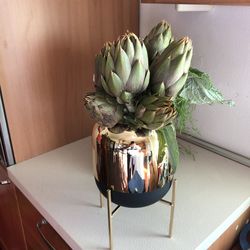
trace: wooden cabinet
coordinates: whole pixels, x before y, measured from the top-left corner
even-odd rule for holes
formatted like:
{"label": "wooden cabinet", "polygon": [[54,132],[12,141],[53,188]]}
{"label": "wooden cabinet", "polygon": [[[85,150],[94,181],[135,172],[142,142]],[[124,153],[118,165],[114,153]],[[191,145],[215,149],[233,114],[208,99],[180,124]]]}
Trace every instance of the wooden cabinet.
{"label": "wooden cabinet", "polygon": [[246,222],[250,220],[250,207],[232,224],[231,224],[227,230],[210,246],[208,250],[227,250],[231,249],[234,250],[241,249],[238,244],[237,239],[239,236],[241,230],[245,224]]}
{"label": "wooden cabinet", "polygon": [[71,249],[52,227],[45,221],[43,217],[33,206],[21,192],[17,188],[17,194],[23,226],[28,250],[46,250],[50,249],[45,241],[47,240],[51,246],[51,249],[66,250]]}
{"label": "wooden cabinet", "polygon": [[[56,250],[67,250],[71,249],[52,227],[46,222],[42,216],[16,187],[11,183],[4,185],[0,185],[0,250],[51,250],[54,248],[49,248],[45,241],[46,239]],[[0,181],[9,180],[5,169],[0,165]]]}
{"label": "wooden cabinet", "polygon": [[20,162],[58,147],[87,136],[91,134],[93,122],[84,109],[83,96],[93,90],[92,76],[94,71],[94,58],[105,42],[113,40],[128,30],[138,33],[139,21],[139,0],[62,0],[58,1],[44,0],[1,0],[0,5],[0,81],[9,127],[16,162]]}
{"label": "wooden cabinet", "polygon": [[[0,185],[0,250],[25,250],[26,246],[20,217],[14,185],[12,184]],[[6,169],[0,166],[0,181],[8,180]]]}

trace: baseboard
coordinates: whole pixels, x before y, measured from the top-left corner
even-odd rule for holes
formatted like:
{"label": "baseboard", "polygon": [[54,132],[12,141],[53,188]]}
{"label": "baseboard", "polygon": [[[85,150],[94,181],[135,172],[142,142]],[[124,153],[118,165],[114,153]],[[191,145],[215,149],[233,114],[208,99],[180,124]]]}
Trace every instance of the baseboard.
{"label": "baseboard", "polygon": [[177,134],[177,137],[181,139],[196,145],[211,151],[229,159],[230,159],[244,165],[248,167],[250,167],[250,158],[248,158],[244,156],[231,151],[224,148],[220,147],[216,145],[203,140],[187,134],[185,133],[181,133],[183,134]]}

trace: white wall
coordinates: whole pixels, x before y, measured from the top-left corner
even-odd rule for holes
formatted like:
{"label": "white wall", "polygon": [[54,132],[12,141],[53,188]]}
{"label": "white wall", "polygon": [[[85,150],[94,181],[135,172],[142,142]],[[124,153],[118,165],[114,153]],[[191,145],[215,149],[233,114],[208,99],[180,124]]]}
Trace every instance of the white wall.
{"label": "white wall", "polygon": [[192,66],[200,69],[208,73],[211,77],[216,85],[222,92],[226,98],[235,100],[236,106],[232,108],[224,105],[217,105],[209,106],[207,105],[199,106],[194,113],[194,118],[201,135],[197,137],[250,158],[250,56],[250,6],[215,6],[210,12],[197,12],[181,13],[176,11],[174,5],[160,4],[141,4],[140,29],[141,36],[144,37],[156,23],[163,19],[167,20],[172,26],[173,33],[177,39],[187,35],[193,40],[194,52]]}

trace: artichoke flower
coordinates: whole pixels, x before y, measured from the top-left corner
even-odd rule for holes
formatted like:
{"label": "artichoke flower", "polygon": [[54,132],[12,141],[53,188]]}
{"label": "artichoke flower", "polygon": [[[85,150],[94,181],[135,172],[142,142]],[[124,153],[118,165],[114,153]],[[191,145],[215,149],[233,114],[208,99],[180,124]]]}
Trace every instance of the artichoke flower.
{"label": "artichoke flower", "polygon": [[104,58],[107,58],[108,54],[109,52],[110,54],[110,50],[112,43],[110,42],[106,43],[105,43],[103,48],[101,49],[100,53],[96,55],[95,62],[95,83],[96,87],[102,89],[101,78],[103,74],[104,76],[105,70],[105,66],[106,60],[105,62]]}
{"label": "artichoke flower", "polygon": [[137,106],[135,114],[136,120],[137,123],[143,128],[151,130],[156,130],[161,128],[165,126],[171,122],[175,118],[177,114],[172,101],[171,102],[170,97],[162,96],[164,97],[158,96],[144,96]]}
{"label": "artichoke flower", "polygon": [[151,75],[150,85],[153,93],[163,96],[162,95],[172,96],[172,99],[174,99],[182,88],[186,81],[191,62],[193,52],[192,41],[187,37],[185,37],[176,42],[172,42],[152,63],[150,67]]}
{"label": "artichoke flower", "polygon": [[172,35],[171,27],[170,26],[165,20],[163,20],[154,27],[144,39],[144,42],[148,52],[149,62],[151,63],[157,55],[160,55],[169,45],[174,39]]}
{"label": "artichoke flower", "polygon": [[[142,93],[148,87],[150,75],[148,63],[148,56],[146,48],[143,42],[133,33],[128,33],[119,38],[115,43],[107,43],[101,51],[96,57],[95,63],[96,67],[96,86],[105,90],[106,93],[116,98],[118,103],[127,105],[127,108],[131,103],[135,95]],[[132,108],[130,105],[130,112]]]}
{"label": "artichoke flower", "polygon": [[117,104],[116,100],[113,98],[102,93],[96,92],[97,93],[92,93],[86,96],[85,99],[85,106],[87,110],[88,110],[92,118],[96,120],[100,125],[106,127],[111,128],[113,127],[121,121],[123,117],[123,109],[121,105]]}

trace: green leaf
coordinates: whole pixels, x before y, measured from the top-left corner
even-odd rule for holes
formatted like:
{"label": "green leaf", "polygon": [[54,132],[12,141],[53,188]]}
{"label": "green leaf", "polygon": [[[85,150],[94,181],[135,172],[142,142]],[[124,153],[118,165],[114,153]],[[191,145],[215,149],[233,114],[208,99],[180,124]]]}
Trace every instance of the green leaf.
{"label": "green leaf", "polygon": [[191,104],[211,104],[216,103],[227,104],[231,106],[234,105],[233,101],[229,100],[225,100],[223,96],[219,90],[214,86],[211,80],[207,74],[198,70],[199,69],[190,68],[187,80],[183,88],[179,94],[183,99],[189,100]]}
{"label": "green leaf", "polygon": [[164,127],[157,131],[158,134],[160,130],[164,134],[164,138],[167,144],[169,152],[169,157],[170,157],[169,161],[174,173],[175,173],[176,169],[179,164],[179,149],[176,137],[176,133],[175,128],[173,124],[167,125],[169,126]]}
{"label": "green leaf", "polygon": [[166,153],[166,152],[168,149],[165,137],[163,130],[164,129],[160,129],[156,131],[158,136],[159,147],[158,158],[158,162],[157,162],[158,164],[162,162]]}
{"label": "green leaf", "polygon": [[181,133],[185,130],[187,130],[187,125],[189,122],[192,126],[193,131],[196,131],[192,117],[192,113],[195,107],[195,105],[192,105],[189,100],[185,99],[178,95],[176,99],[174,101],[174,105],[178,115],[177,114],[177,119],[175,120],[175,124],[176,130],[180,133]]}

